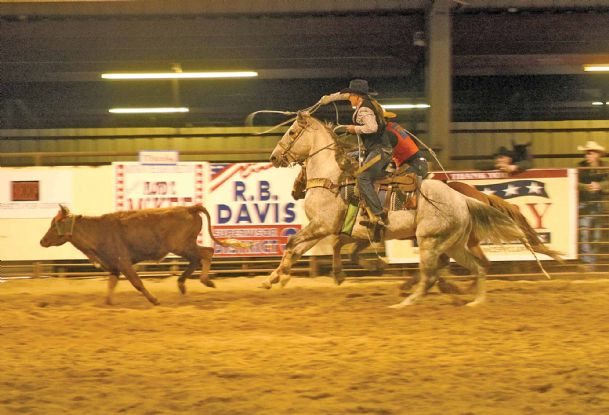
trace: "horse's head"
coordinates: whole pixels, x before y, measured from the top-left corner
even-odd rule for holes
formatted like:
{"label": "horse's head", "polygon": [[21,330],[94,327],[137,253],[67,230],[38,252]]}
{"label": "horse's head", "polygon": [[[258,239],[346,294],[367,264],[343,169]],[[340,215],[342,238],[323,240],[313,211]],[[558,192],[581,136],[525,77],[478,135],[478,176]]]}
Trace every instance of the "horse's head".
{"label": "horse's head", "polygon": [[275,167],[286,167],[293,163],[298,163],[303,162],[307,158],[311,151],[314,140],[314,136],[318,129],[312,121],[312,117],[307,112],[299,112],[296,119],[278,142],[271,155],[270,160]]}

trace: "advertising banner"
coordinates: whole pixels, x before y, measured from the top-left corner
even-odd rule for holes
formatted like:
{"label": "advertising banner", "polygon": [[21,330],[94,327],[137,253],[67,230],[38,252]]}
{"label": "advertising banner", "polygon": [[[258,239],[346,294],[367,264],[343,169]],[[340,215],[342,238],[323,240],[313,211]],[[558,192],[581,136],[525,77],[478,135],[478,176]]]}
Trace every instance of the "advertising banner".
{"label": "advertising banner", "polygon": [[[547,246],[565,254],[565,259],[575,259],[577,255],[577,169],[534,169],[512,176],[499,171],[479,172],[481,171],[435,173],[433,179],[460,181],[474,186],[481,192],[498,196],[517,207]],[[482,248],[491,261],[533,260],[533,255],[520,243],[515,242],[501,245],[482,244]],[[387,254],[391,263],[413,263],[419,261],[418,247],[414,241],[388,241],[386,244]],[[545,256],[539,255],[539,259],[550,259]]]}
{"label": "advertising banner", "polygon": [[135,210],[147,208],[159,208],[177,206],[187,206],[195,204],[203,204],[205,193],[205,185],[208,174],[208,163],[190,162],[184,162],[173,165],[147,165],[136,163],[113,163],[115,174],[114,192],[115,196],[115,210]]}
{"label": "advertising banner", "polygon": [[211,168],[211,177],[209,183],[209,208],[212,215],[215,236],[219,238],[233,238],[253,243],[248,249],[216,246],[215,256],[280,256],[289,236],[301,229],[301,224],[305,223],[306,218],[300,201],[294,201],[291,195],[292,184],[299,173],[299,169],[275,168],[269,163],[212,163]]}
{"label": "advertising banner", "polygon": [[57,213],[59,203],[71,207],[73,199],[73,189],[72,172],[67,169],[49,170],[33,170],[2,168],[0,172],[0,218],[51,218]]}

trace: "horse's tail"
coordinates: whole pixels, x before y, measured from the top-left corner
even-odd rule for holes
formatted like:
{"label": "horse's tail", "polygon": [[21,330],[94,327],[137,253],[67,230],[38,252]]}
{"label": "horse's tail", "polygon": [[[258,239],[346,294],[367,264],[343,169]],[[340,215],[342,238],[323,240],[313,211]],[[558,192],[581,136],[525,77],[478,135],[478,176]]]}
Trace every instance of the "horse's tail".
{"label": "horse's tail", "polygon": [[219,240],[215,237],[212,230],[211,221],[210,215],[206,208],[200,204],[198,204],[190,207],[191,211],[202,213],[206,216],[207,222],[208,232],[213,241],[224,247],[230,246],[240,248],[249,248],[252,243],[240,241],[232,238]]}
{"label": "horse's tail", "polygon": [[525,233],[519,226],[517,222],[508,215],[498,209],[485,204],[469,197],[465,197],[472,221],[472,231],[475,237],[480,241],[486,241],[497,244],[511,242],[518,240],[532,253],[545,276],[549,279],[551,278],[542,265],[529,242]]}
{"label": "horse's tail", "polygon": [[560,263],[564,263],[564,259],[561,257],[562,253],[551,249],[546,246],[524,216],[515,205],[507,202],[498,196],[490,195],[487,196],[490,206],[510,216],[523,232],[532,248],[535,252],[549,256]]}
{"label": "horse's tail", "polygon": [[467,205],[472,221],[472,230],[477,240],[500,244],[501,243],[526,240],[526,236],[515,221],[511,217],[500,211],[474,199],[466,197]]}

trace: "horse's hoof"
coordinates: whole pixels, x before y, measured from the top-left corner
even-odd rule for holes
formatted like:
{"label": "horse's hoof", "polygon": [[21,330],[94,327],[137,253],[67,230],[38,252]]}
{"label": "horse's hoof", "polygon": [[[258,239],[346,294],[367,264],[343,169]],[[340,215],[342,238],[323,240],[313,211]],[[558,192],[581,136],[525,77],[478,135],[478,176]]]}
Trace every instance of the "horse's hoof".
{"label": "horse's hoof", "polygon": [[284,277],[286,278],[281,278],[280,281],[280,285],[282,288],[286,286],[289,281],[290,281],[291,277]]}
{"label": "horse's hoof", "polygon": [[206,286],[212,288],[216,288],[215,283],[213,281],[209,280],[202,280],[201,283]]}
{"label": "horse's hoof", "polygon": [[272,288],[272,284],[270,282],[266,281],[263,281],[259,287],[259,288],[266,289],[268,290]]}
{"label": "horse's hoof", "polygon": [[401,302],[397,304],[388,307],[397,309],[406,307],[415,304],[415,303],[419,297],[420,296],[416,296],[413,294]]}
{"label": "horse's hoof", "polygon": [[178,287],[181,294],[186,294],[186,288],[184,283],[178,283]]}
{"label": "horse's hoof", "polygon": [[471,302],[464,304],[468,307],[477,307],[483,305],[485,302],[485,300],[475,300]]}
{"label": "horse's hoof", "polygon": [[339,285],[340,285],[344,282],[347,277],[344,272],[340,272],[336,274],[332,274],[332,276],[334,279],[334,284]]}

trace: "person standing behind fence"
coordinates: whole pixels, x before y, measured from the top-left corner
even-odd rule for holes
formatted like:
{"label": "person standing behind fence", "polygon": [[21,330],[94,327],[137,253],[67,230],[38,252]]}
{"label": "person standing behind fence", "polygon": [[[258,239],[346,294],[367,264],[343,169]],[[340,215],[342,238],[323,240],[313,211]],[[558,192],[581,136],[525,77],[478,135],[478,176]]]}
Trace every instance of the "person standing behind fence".
{"label": "person standing behind fence", "polygon": [[609,170],[603,168],[607,166],[602,159],[606,149],[594,141],[589,141],[583,146],[578,146],[578,151],[584,151],[584,159],[578,163],[579,173],[578,185],[579,197],[579,246],[580,258],[586,265],[586,270],[593,270],[598,258],[600,244],[594,243],[604,241],[602,229],[607,222],[602,215],[607,211],[604,202],[609,191]]}

